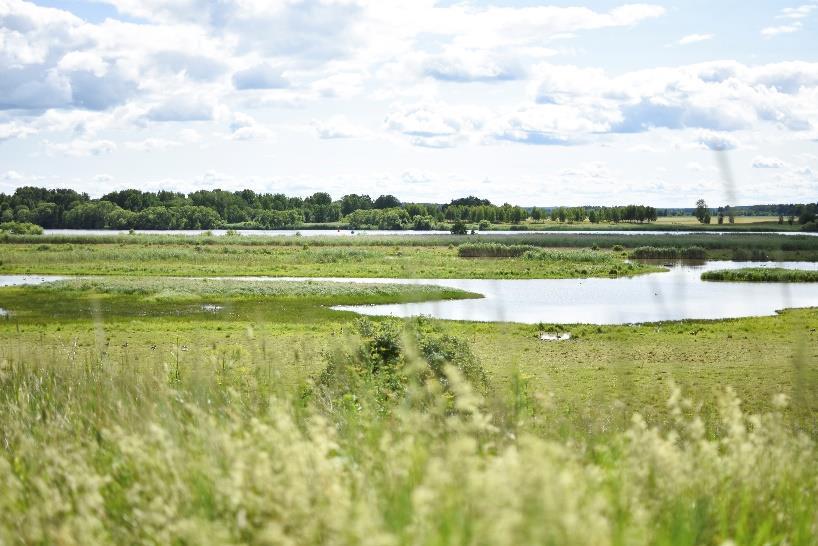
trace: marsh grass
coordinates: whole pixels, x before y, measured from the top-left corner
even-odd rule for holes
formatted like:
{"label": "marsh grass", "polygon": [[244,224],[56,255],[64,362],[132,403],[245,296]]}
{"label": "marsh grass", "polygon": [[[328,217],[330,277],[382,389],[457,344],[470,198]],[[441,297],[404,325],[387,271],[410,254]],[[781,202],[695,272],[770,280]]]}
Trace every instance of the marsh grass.
{"label": "marsh grass", "polygon": [[0,272],[79,275],[222,276],[348,277],[429,278],[559,278],[608,276],[614,269],[618,274],[629,275],[657,271],[656,267],[640,264],[627,267],[623,256],[606,251],[582,249],[547,249],[531,246],[526,248],[527,256],[502,260],[467,260],[460,257],[455,247],[428,245],[421,246],[403,245],[399,241],[393,246],[376,244],[367,246],[326,246],[305,243],[298,246],[292,245],[215,244],[210,245],[166,244],[50,244],[42,250],[27,244],[1,245]]}
{"label": "marsh grass", "polygon": [[701,276],[702,280],[709,281],[750,282],[818,282],[818,271],[777,268],[744,268],[732,270],[721,270],[704,272]]}

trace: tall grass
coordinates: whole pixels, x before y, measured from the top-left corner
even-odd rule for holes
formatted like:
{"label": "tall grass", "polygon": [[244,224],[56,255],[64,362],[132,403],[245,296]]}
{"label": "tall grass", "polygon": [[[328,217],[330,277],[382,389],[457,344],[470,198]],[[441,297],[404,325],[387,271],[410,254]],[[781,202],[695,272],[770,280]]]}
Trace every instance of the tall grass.
{"label": "tall grass", "polygon": [[718,421],[705,421],[677,388],[668,391],[669,418],[652,426],[636,414],[630,423],[590,442],[580,430],[552,434],[562,410],[541,393],[496,393],[479,385],[479,369],[464,346],[421,328],[420,332],[365,328],[326,358],[334,371],[298,388],[288,387],[266,377],[271,364],[258,355],[238,354],[227,360],[180,363],[177,355],[141,363],[110,360],[104,351],[80,353],[70,347],[58,352],[5,352],[0,372],[0,542],[80,544],[486,544],[673,544],[814,544],[818,526],[818,453],[814,441],[791,427],[784,415],[789,400],[778,395],[767,414],[746,415],[730,388],[722,391]]}
{"label": "tall grass", "polygon": [[531,245],[541,247],[590,247],[595,246],[609,248],[618,245],[628,248],[643,246],[683,248],[694,246],[710,249],[757,249],[771,251],[818,251],[818,237],[805,235],[751,234],[661,234],[641,233],[632,235],[612,234],[564,234],[556,232],[544,234],[485,234],[464,236],[456,235],[421,235],[328,237],[266,236],[251,236],[221,237],[209,235],[192,236],[178,235],[51,235],[33,236],[0,234],[0,243],[49,244],[87,244],[182,245],[198,246],[226,245],[267,246],[435,246],[460,245],[466,243],[494,243],[508,245]]}
{"label": "tall grass", "polygon": [[702,280],[711,281],[754,282],[818,282],[818,271],[775,268],[745,268],[733,270],[721,270],[704,272],[701,276]]}
{"label": "tall grass", "polygon": [[630,253],[630,257],[634,259],[688,259],[703,260],[707,258],[707,254],[706,250],[700,247],[687,247],[683,248],[671,247],[664,247],[660,248],[647,246],[643,246],[635,249]]}

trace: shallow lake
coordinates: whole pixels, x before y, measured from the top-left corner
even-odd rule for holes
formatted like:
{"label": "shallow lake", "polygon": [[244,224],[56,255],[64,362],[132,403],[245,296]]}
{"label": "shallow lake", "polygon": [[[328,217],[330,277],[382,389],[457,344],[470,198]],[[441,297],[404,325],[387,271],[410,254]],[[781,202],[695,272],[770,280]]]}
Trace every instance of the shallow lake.
{"label": "shallow lake", "polygon": [[[818,236],[818,233],[794,231],[784,232],[757,232],[739,231],[729,232],[723,231],[659,230],[548,230],[512,231],[478,231],[479,235],[523,235],[527,234],[564,235],[578,234],[593,235],[679,235],[702,234],[720,235],[736,233],[741,234],[756,235],[764,233],[787,236],[798,235]],[[450,231],[405,231],[371,230],[306,229],[302,230],[242,230],[237,233],[243,236],[294,236],[298,235],[307,237],[398,236],[450,235]],[[47,229],[43,231],[47,235],[83,236],[127,235],[129,230],[79,229]],[[204,234],[208,231],[215,236],[223,236],[227,230],[219,229],[212,230],[133,230],[138,234],[176,235],[197,236]]]}
{"label": "shallow lake", "polygon": [[[348,306],[338,306],[334,309],[352,311],[366,315],[406,317],[423,315],[442,319],[503,322],[572,324],[577,323],[600,324],[621,324],[689,319],[714,319],[772,315],[778,310],[797,307],[818,307],[818,283],[755,283],[705,282],[700,279],[702,271],[748,267],[779,267],[818,270],[818,262],[743,262],[715,261],[704,264],[675,264],[669,271],[625,278],[505,280],[447,279],[329,278],[261,277],[220,277],[234,279],[301,282],[306,281],[320,281],[367,283],[429,284],[461,289],[481,294],[484,298],[403,304]],[[35,284],[57,280],[65,277],[26,275],[0,275],[0,286]]]}
{"label": "shallow lake", "polygon": [[702,265],[677,264],[667,272],[650,274],[629,278],[534,280],[402,280],[398,282],[434,284],[484,294],[482,299],[444,301],[404,304],[364,306],[340,306],[335,309],[354,311],[361,314],[405,317],[422,315],[443,319],[501,322],[576,324],[621,324],[689,319],[714,319],[772,315],[785,308],[818,306],[818,283],[753,283],[705,282],[700,279],[701,273],[708,270],[748,267],[781,267],[817,270],[818,263],[786,262],[710,262]]}

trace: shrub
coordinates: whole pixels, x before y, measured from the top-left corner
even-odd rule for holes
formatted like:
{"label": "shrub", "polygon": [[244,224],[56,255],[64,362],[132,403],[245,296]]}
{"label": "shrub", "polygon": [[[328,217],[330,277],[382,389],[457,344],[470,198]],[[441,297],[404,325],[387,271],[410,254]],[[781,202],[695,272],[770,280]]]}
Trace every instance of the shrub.
{"label": "shrub", "polygon": [[7,233],[15,235],[43,235],[43,228],[38,225],[28,222],[19,222],[12,221],[0,223],[0,233]]}
{"label": "shrub", "polygon": [[456,235],[467,235],[468,231],[467,225],[462,221],[458,220],[453,223],[450,230],[451,234]]}
{"label": "shrub", "polygon": [[452,336],[441,334],[433,329],[422,319],[407,323],[406,328],[400,328],[397,323],[391,321],[375,322],[363,317],[356,322],[356,331],[362,341],[350,351],[325,355],[328,363],[317,379],[316,386],[321,398],[328,401],[342,400],[352,395],[363,403],[375,403],[381,412],[390,411],[390,404],[406,395],[408,386],[413,382],[422,384],[429,380],[436,380],[445,391],[449,388],[446,366],[451,364],[474,387],[485,393],[488,385],[486,374],[467,343]]}

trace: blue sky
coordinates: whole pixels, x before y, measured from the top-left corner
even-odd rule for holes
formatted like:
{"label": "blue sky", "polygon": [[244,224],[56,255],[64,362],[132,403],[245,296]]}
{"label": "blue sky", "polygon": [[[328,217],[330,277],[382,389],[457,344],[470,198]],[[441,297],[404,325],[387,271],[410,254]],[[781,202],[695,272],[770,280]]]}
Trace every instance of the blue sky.
{"label": "blue sky", "polygon": [[[331,193],[392,193],[405,200],[442,201],[468,194],[528,205],[644,202],[658,206],[690,206],[699,196],[723,205],[814,200],[818,189],[818,2],[590,2],[383,0],[39,0],[0,0],[0,192],[24,185],[71,187],[96,195],[123,188],[191,190],[217,187],[305,195],[322,189]],[[736,196],[726,194],[716,154],[726,155],[736,181]]]}

